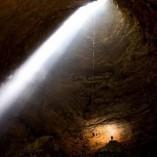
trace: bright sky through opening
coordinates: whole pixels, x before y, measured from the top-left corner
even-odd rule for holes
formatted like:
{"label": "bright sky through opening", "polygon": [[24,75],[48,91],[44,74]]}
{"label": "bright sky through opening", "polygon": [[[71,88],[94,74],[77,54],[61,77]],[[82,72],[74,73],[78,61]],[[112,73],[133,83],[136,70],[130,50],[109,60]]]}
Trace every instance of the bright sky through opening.
{"label": "bright sky through opening", "polygon": [[31,83],[38,77],[38,73],[43,70],[47,70],[45,66],[45,65],[51,57],[51,65],[53,65],[59,58],[67,47],[83,26],[87,25],[89,23],[85,23],[93,16],[97,15],[102,11],[104,10],[107,0],[99,0],[97,1],[91,2],[75,11],[61,26],[58,30],[47,39],[33,54],[27,61],[16,70],[14,74],[10,75],[13,77],[1,85],[0,90],[0,117],[12,106],[26,88],[31,88]]}

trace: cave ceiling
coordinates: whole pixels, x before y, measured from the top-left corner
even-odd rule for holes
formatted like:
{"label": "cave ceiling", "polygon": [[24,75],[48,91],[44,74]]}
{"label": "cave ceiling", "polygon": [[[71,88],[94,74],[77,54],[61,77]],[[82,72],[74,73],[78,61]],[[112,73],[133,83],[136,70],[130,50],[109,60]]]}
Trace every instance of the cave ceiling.
{"label": "cave ceiling", "polygon": [[[50,69],[48,75],[43,72],[39,74],[40,80],[36,92],[30,93],[29,98],[19,99],[15,105],[6,121],[9,129],[5,131],[6,137],[11,137],[19,150],[21,149],[20,140],[25,139],[31,141],[43,136],[51,136],[55,135],[61,145],[66,152],[74,153],[82,149],[86,146],[93,150],[97,149],[94,141],[102,139],[95,139],[89,135],[103,125],[116,124],[123,128],[126,133],[119,138],[124,142],[135,143],[137,139],[142,143],[150,140],[155,137],[156,129],[154,124],[157,122],[157,109],[156,105],[157,97],[156,83],[157,75],[157,62],[156,64],[157,50],[156,44],[157,38],[157,4],[156,0],[116,0],[110,3],[107,8],[96,20],[96,24],[95,29],[89,19],[90,25],[84,27],[73,41],[64,54],[57,62],[54,68]],[[78,8],[87,3],[87,0],[46,0],[42,1],[36,0],[6,0],[0,3],[0,79],[2,83],[10,79],[12,73],[32,54],[34,50],[46,40],[63,22],[66,18]],[[95,31],[95,43],[94,50],[95,54],[94,61],[94,75],[93,72],[93,31]],[[25,147],[25,142],[22,146]]]}

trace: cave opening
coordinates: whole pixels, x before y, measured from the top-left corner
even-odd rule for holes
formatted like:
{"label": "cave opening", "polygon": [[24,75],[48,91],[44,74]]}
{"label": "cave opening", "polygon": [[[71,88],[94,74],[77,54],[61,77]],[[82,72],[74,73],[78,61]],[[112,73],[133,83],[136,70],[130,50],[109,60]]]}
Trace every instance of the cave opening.
{"label": "cave opening", "polygon": [[[156,13],[155,8],[156,4],[153,0],[141,1],[112,0],[84,1],[68,0],[62,3],[54,2],[47,0],[41,4],[37,1],[12,1],[8,0],[1,6],[5,9],[0,11],[0,15],[3,17],[0,21],[4,24],[5,28],[0,29],[2,33],[0,51],[5,51],[0,62],[2,72],[0,72],[1,83],[0,94],[0,123],[1,127],[0,136],[0,156],[12,157],[37,156],[75,156],[85,157],[88,156],[102,156],[106,157],[115,156],[123,156],[152,157],[155,151],[156,135],[156,92],[156,72],[157,68],[156,59],[156,21],[152,19],[152,14],[156,19]],[[53,27],[56,31],[50,36]]]}

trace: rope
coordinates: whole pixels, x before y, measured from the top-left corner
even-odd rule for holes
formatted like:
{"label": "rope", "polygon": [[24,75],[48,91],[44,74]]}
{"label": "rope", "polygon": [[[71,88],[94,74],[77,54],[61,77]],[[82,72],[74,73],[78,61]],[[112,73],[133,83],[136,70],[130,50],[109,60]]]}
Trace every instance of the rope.
{"label": "rope", "polygon": [[89,115],[91,111],[92,105],[94,103],[95,93],[95,81],[94,83],[95,79],[95,38],[96,34],[95,29],[95,17],[93,14],[92,27],[92,48],[91,46],[92,50],[92,57],[91,55],[92,59],[92,63],[91,66],[92,64],[91,71],[92,69],[92,74],[91,78],[92,76],[91,82],[92,80],[91,86],[92,92],[90,97],[89,98],[88,102],[85,107],[84,114],[84,118],[87,118]]}
{"label": "rope", "polygon": [[95,79],[95,38],[96,34],[95,27],[95,15],[93,15],[93,21],[92,19],[93,22],[92,27],[93,25],[93,29],[92,40],[93,38],[92,43],[92,103],[94,101],[95,93],[95,81],[94,83]]}

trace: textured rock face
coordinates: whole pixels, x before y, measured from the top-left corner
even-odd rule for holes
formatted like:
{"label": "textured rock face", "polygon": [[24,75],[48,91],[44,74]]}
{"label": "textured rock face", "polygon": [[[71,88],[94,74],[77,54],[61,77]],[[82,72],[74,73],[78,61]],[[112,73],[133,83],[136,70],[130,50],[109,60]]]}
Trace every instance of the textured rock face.
{"label": "textured rock face", "polygon": [[[35,93],[28,99],[21,100],[17,101],[16,108],[10,116],[9,120],[6,120],[7,128],[1,137],[0,147],[5,149],[1,152],[2,156],[14,156],[21,153],[30,146],[38,144],[37,149],[41,144],[45,136],[53,136],[60,149],[71,155],[81,154],[85,155],[96,151],[106,143],[112,134],[105,131],[105,126],[110,124],[122,129],[117,136],[118,140],[128,144],[130,149],[133,146],[140,146],[144,143],[149,143],[153,138],[156,139],[156,96],[156,76],[157,67],[156,60],[156,11],[156,2],[152,0],[145,1],[141,0],[135,1],[117,0],[114,5],[110,2],[107,9],[100,16],[96,18],[96,24],[94,29],[92,20],[89,21],[90,25],[84,27],[68,48],[66,52],[59,60],[54,68],[52,68],[46,77],[43,76],[42,82]],[[1,70],[0,75],[2,81],[28,57],[32,53],[33,49],[42,43],[49,33],[55,30],[66,17],[86,1],[81,1],[67,0],[62,2],[46,0],[42,2],[26,0],[24,1],[8,0],[0,4],[1,11],[0,28],[1,35],[0,39],[1,45],[0,44],[1,57],[0,64]],[[93,73],[93,31],[95,31],[95,44],[94,49],[95,53],[94,62],[94,76]],[[26,106],[17,114],[17,106]],[[4,147],[8,143],[8,149]],[[48,141],[51,146],[52,144]]]}
{"label": "textured rock face", "polygon": [[[157,7],[157,2],[154,0],[148,0],[144,1],[140,0],[139,1],[131,0],[127,1],[117,0],[117,3],[125,10],[127,8],[131,11],[132,14],[136,16],[139,21],[142,28],[143,28],[145,39],[150,40],[150,41],[155,43],[156,39],[156,29],[157,29],[156,25],[157,25],[155,21],[156,21],[157,15],[156,9]],[[125,9],[124,8],[125,6]]]}

